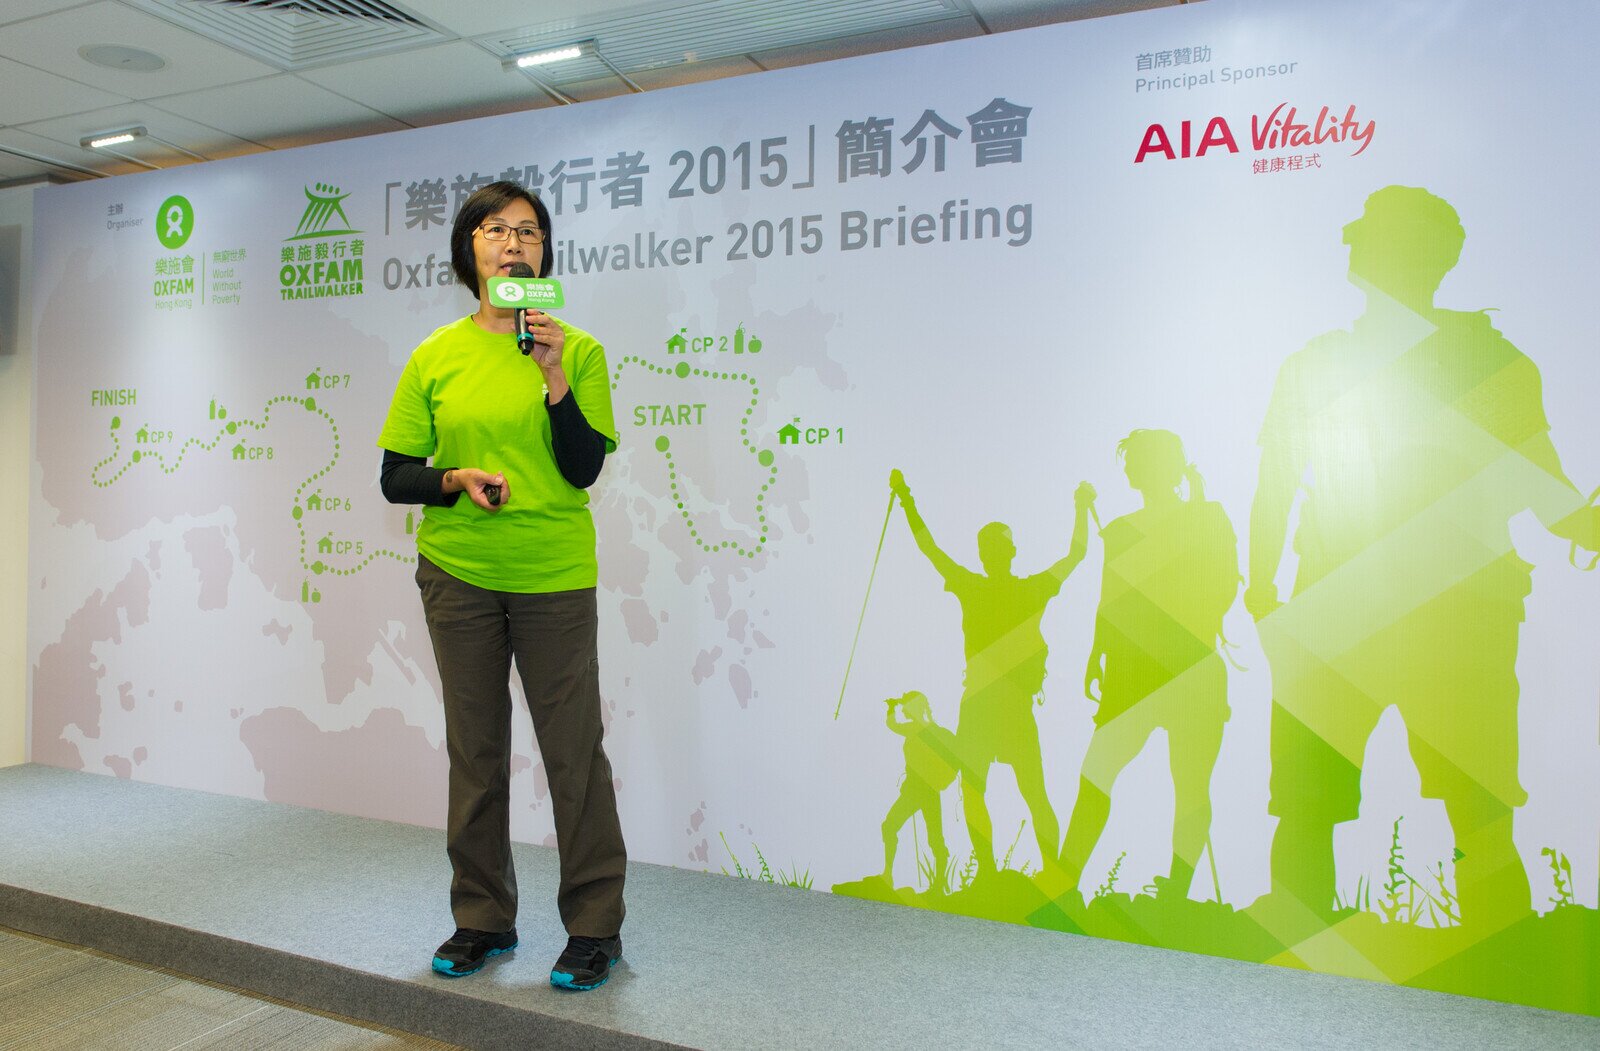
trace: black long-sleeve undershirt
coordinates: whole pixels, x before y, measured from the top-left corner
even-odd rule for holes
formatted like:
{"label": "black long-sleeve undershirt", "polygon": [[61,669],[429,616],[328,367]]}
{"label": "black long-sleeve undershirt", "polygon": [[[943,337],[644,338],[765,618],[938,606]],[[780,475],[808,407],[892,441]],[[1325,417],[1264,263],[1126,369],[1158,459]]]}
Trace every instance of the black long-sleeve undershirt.
{"label": "black long-sleeve undershirt", "polygon": [[380,471],[380,488],[387,501],[398,504],[421,504],[433,506],[453,506],[461,493],[457,492],[446,494],[442,491],[442,480],[447,469],[429,467],[425,458],[407,455],[385,448]]}
{"label": "black long-sleeve undershirt", "polygon": [[[552,443],[557,467],[564,479],[576,488],[589,488],[598,477],[606,455],[606,438],[590,427],[577,403],[575,393],[570,391],[558,402],[552,405],[546,396],[545,404],[551,424]],[[453,506],[461,493],[442,493],[442,478],[448,468],[429,467],[425,458],[406,455],[385,448],[380,474],[380,486],[384,496],[390,503]]]}
{"label": "black long-sleeve undershirt", "polygon": [[569,389],[568,394],[553,406],[546,395],[545,403],[551,422],[553,448],[558,468],[563,477],[576,488],[585,489],[593,484],[601,471],[606,453],[606,438],[590,427],[577,402],[575,391]]}

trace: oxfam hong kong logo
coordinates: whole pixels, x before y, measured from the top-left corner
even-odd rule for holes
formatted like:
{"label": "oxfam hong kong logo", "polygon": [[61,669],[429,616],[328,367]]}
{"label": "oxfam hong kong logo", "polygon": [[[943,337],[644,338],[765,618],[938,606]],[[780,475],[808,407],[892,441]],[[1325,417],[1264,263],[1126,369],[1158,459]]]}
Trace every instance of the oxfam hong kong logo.
{"label": "oxfam hong kong logo", "polygon": [[284,301],[362,295],[364,274],[364,240],[359,236],[362,231],[353,228],[344,206],[351,194],[330,183],[318,182],[303,188],[307,203],[294,233],[284,240],[280,260],[280,296]]}
{"label": "oxfam hong kong logo", "polygon": [[186,243],[193,231],[194,225],[194,212],[191,203],[182,195],[172,195],[160,205],[157,215],[156,232],[161,244],[169,249],[177,249]]}

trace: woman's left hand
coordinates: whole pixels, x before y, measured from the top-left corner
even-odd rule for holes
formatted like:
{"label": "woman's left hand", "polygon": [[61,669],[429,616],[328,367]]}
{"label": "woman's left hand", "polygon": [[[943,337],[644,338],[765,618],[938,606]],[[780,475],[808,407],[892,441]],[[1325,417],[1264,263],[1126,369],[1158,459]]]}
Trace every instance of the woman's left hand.
{"label": "woman's left hand", "polygon": [[564,349],[564,330],[553,317],[541,311],[529,309],[526,313],[526,320],[529,332],[535,339],[535,346],[530,355],[542,370],[548,371],[560,368]]}

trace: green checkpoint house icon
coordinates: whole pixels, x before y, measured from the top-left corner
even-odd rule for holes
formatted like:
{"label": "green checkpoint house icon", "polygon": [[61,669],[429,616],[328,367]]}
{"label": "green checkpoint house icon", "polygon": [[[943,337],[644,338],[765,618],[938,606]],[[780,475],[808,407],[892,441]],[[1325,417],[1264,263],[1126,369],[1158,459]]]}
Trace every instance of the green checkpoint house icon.
{"label": "green checkpoint house icon", "polygon": [[666,346],[668,354],[682,354],[686,352],[688,342],[683,330],[681,330],[666,341]]}
{"label": "green checkpoint house icon", "polygon": [[246,448],[241,442],[231,449],[233,459],[238,460],[242,460],[245,458]]}
{"label": "green checkpoint house icon", "polygon": [[798,444],[800,437],[800,429],[794,422],[779,429],[780,443],[784,445]]}
{"label": "green checkpoint house icon", "polygon": [[331,538],[331,534],[327,534],[317,543],[317,549],[319,554],[331,554],[333,549],[333,544]]}
{"label": "green checkpoint house icon", "polygon": [[307,498],[306,503],[307,509],[313,511],[321,510],[323,503],[319,491]]}
{"label": "green checkpoint house icon", "polygon": [[165,248],[176,249],[184,245],[192,234],[194,227],[194,211],[190,202],[182,195],[172,195],[162,202],[157,211],[156,233],[159,241]]}
{"label": "green checkpoint house icon", "polygon": [[307,390],[320,390],[322,385],[322,378],[318,372],[313,371],[305,377],[305,386]]}

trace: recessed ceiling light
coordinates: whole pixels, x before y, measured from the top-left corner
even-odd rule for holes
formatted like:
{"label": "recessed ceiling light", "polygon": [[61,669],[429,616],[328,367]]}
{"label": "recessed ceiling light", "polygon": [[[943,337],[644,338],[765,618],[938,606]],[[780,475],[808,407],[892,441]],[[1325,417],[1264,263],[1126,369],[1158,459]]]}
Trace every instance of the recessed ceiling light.
{"label": "recessed ceiling light", "polygon": [[133,141],[148,134],[147,129],[141,126],[108,131],[84,137],[79,141],[82,148],[103,148]]}
{"label": "recessed ceiling light", "polygon": [[119,71],[152,72],[164,69],[168,62],[161,56],[147,50],[121,45],[103,44],[99,45],[86,45],[77,50],[80,57],[92,64]]}
{"label": "recessed ceiling light", "polygon": [[528,68],[580,57],[586,52],[589,40],[516,56],[512,59],[516,67]]}

